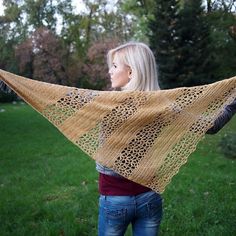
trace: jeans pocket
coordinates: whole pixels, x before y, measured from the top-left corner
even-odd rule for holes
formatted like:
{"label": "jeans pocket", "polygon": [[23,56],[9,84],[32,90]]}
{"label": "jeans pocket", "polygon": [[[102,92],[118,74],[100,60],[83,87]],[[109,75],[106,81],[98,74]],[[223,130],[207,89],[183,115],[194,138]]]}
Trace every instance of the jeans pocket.
{"label": "jeans pocket", "polygon": [[148,214],[150,218],[156,218],[157,220],[161,220],[162,216],[162,199],[159,197],[153,199],[149,202],[148,203]]}
{"label": "jeans pocket", "polygon": [[123,225],[125,222],[126,218],[127,210],[126,208],[122,208],[117,206],[108,206],[110,207],[105,207],[104,209],[106,216],[106,220],[108,224],[114,226]]}

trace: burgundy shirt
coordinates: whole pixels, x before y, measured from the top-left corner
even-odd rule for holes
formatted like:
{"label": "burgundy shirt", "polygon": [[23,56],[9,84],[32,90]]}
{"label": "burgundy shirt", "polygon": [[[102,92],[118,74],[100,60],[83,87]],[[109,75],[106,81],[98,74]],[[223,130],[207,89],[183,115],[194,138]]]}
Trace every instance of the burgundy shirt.
{"label": "burgundy shirt", "polygon": [[124,196],[137,195],[146,192],[151,191],[151,189],[141,185],[122,177],[119,177],[107,175],[100,173],[99,174],[99,192],[101,195],[120,196]]}

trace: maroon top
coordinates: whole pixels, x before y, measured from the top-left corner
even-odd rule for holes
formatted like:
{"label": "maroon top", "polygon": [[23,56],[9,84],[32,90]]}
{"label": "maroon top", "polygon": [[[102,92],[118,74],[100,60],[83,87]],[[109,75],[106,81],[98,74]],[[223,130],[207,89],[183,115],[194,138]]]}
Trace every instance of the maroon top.
{"label": "maroon top", "polygon": [[137,195],[146,192],[151,191],[151,189],[141,185],[122,177],[119,177],[107,175],[100,173],[99,174],[99,192],[101,195],[120,196],[124,196]]}

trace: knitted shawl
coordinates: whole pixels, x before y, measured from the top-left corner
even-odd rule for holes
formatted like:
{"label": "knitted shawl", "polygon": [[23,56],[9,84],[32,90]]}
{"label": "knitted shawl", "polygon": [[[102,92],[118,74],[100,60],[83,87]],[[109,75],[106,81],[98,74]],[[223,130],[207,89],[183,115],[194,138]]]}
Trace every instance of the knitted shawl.
{"label": "knitted shawl", "polygon": [[53,124],[71,141],[100,164],[110,168],[124,177],[140,184],[148,187],[157,192],[162,193],[171,179],[187,161],[188,156],[196,149],[197,144],[223,110],[225,106],[231,103],[236,97],[236,77],[231,78],[208,85],[147,92],[139,91],[100,91],[84,89],[52,84],[29,79],[4,71],[0,69],[0,79],[24,100]]}

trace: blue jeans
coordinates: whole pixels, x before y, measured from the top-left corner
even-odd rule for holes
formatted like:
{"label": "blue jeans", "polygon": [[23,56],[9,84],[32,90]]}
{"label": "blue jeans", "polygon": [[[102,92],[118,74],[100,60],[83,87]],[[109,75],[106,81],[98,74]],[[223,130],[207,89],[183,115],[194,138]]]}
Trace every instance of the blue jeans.
{"label": "blue jeans", "polygon": [[99,236],[120,236],[124,235],[127,228],[130,223],[132,224],[132,230],[134,236],[157,236],[162,216],[162,199],[160,195],[152,191],[148,191],[150,192],[143,193],[136,196],[108,196],[100,195],[99,202],[99,209],[98,230]]}

